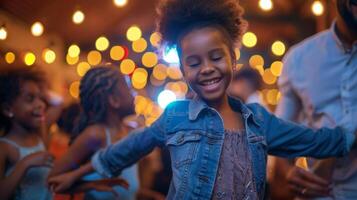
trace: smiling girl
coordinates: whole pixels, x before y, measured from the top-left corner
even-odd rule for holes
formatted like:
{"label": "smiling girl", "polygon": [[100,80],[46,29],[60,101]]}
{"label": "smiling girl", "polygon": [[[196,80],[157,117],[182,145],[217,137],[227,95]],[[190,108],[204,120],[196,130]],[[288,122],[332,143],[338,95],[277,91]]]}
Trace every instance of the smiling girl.
{"label": "smiling girl", "polygon": [[170,152],[173,175],[167,199],[264,199],[265,183],[266,159],[268,153],[286,157],[293,157],[307,155],[320,158],[331,156],[341,156],[347,153],[354,142],[356,136],[352,133],[344,132],[339,128],[314,130],[288,122],[279,119],[257,104],[244,104],[239,100],[228,96],[226,90],[232,79],[232,73],[236,65],[234,49],[244,30],[244,24],[241,17],[242,11],[236,0],[163,0],[158,8],[159,12],[158,29],[167,45],[177,47],[182,71],[185,79],[197,96],[192,100],[177,101],[169,105],[159,119],[150,127],[136,131],[127,138],[96,153],[92,159],[92,165],[85,166],[82,172],[86,173],[94,169],[107,177],[114,177],[121,173],[122,169],[131,165],[150,152],[157,146],[166,146]]}
{"label": "smiling girl", "polygon": [[45,124],[45,114],[46,106],[41,88],[43,81],[40,72],[17,68],[0,73],[0,127],[3,131],[3,135],[0,139],[0,195],[2,199],[10,199],[43,200],[52,199],[51,195],[46,186],[46,179],[53,161],[53,157],[46,151],[44,143],[41,136],[41,129]]}

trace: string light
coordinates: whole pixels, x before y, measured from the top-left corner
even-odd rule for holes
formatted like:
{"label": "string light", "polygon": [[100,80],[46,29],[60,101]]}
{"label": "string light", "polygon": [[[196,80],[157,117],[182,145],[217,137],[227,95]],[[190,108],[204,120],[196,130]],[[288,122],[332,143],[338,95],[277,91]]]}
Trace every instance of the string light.
{"label": "string light", "polygon": [[5,40],[7,37],[7,30],[5,26],[4,25],[0,27],[0,40]]}
{"label": "string light", "polygon": [[158,61],[158,58],[156,54],[152,52],[146,52],[142,57],[142,64],[147,67],[150,68],[156,65]]}
{"label": "string light", "polygon": [[273,75],[278,77],[279,76],[281,75],[283,67],[283,63],[280,61],[276,61],[272,63],[270,68]]}
{"label": "string light", "polygon": [[260,8],[264,11],[269,11],[273,8],[273,4],[271,0],[260,0],[259,3]]}
{"label": "string light", "polygon": [[8,64],[12,64],[15,60],[16,57],[14,53],[10,52],[7,52],[5,55],[5,60]]}
{"label": "string light", "polygon": [[94,66],[99,64],[100,62],[101,64],[102,57],[100,52],[98,51],[92,50],[94,51],[90,51],[87,56],[87,60],[90,65]]}
{"label": "string light", "polygon": [[77,66],[77,74],[80,76],[84,76],[86,73],[91,67],[87,62],[80,62]]}
{"label": "string light", "polygon": [[148,72],[143,68],[138,68],[133,72],[132,79],[132,84],[135,89],[143,89],[146,85],[147,84]]}
{"label": "string light", "polygon": [[311,6],[311,9],[314,15],[319,16],[321,16],[324,12],[324,7],[321,1],[317,0],[316,1],[315,0]]}
{"label": "string light", "polygon": [[257,68],[257,66],[264,66],[264,60],[262,56],[258,55],[254,55],[249,59],[249,63],[252,68]]}
{"label": "string light", "polygon": [[114,5],[118,7],[123,7],[127,4],[127,0],[113,0]]}
{"label": "string light", "polygon": [[79,97],[79,91],[80,83],[79,81],[75,81],[70,85],[69,90],[69,92],[72,97],[77,98]]}
{"label": "string light", "polygon": [[135,69],[135,62],[133,60],[129,59],[125,59],[121,62],[120,67],[121,74],[122,73],[126,75],[130,75],[129,74],[133,73],[133,72]]}
{"label": "string light", "polygon": [[243,36],[242,41],[244,46],[248,47],[249,48],[254,47],[257,43],[257,39],[256,35],[252,32],[246,32]]}
{"label": "string light", "polygon": [[75,11],[72,17],[72,19],[73,23],[78,24],[80,24],[84,21],[85,17],[84,13],[80,10],[76,10],[78,11]]}
{"label": "string light", "polygon": [[139,53],[140,53],[146,50],[147,46],[147,43],[145,39],[143,38],[141,38],[137,40],[132,43],[132,48],[134,52]]}
{"label": "string light", "polygon": [[43,59],[46,63],[50,64],[54,62],[56,58],[56,55],[54,51],[50,49],[46,48],[45,50],[44,48],[42,55]]}
{"label": "string light", "polygon": [[37,37],[42,35],[44,30],[44,28],[41,22],[35,22],[31,27],[31,31],[33,35]]}
{"label": "string light", "polygon": [[285,52],[286,48],[284,43],[278,40],[279,41],[275,41],[272,45],[271,49],[274,55],[278,56],[282,56]]}
{"label": "string light", "polygon": [[26,54],[25,52],[24,61],[27,66],[30,66],[34,64],[36,60],[36,56],[31,52],[27,52]]}
{"label": "string light", "polygon": [[68,55],[74,58],[74,57],[78,57],[80,53],[80,49],[78,45],[74,44],[73,44],[69,47],[68,51]]}
{"label": "string light", "polygon": [[139,27],[137,26],[131,26],[128,30],[126,34],[128,40],[133,42],[134,41],[135,41],[141,38],[142,37],[142,33]]}
{"label": "string light", "polygon": [[150,38],[150,42],[152,46],[157,47],[158,47],[161,40],[161,35],[157,32],[155,32],[151,34]]}
{"label": "string light", "polygon": [[79,57],[78,56],[74,57],[71,57],[68,53],[66,56],[66,61],[69,65],[73,65],[77,63],[79,61]]}
{"label": "string light", "polygon": [[125,55],[125,49],[121,46],[113,46],[110,51],[110,55],[111,59],[118,61],[123,59]]}
{"label": "string light", "polygon": [[95,43],[96,49],[100,51],[105,51],[109,46],[109,41],[106,37],[102,36],[98,38]]}

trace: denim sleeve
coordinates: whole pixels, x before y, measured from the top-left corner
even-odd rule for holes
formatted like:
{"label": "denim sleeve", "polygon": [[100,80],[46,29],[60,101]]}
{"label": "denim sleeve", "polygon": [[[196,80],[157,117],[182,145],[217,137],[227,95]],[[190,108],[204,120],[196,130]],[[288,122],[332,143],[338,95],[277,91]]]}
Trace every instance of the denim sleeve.
{"label": "denim sleeve", "polygon": [[97,172],[105,177],[116,177],[120,174],[122,170],[130,166],[136,162],[141,158],[151,152],[155,147],[164,145],[164,121],[165,117],[163,113],[160,118],[150,127],[143,129],[134,130],[133,132],[129,133],[129,136],[124,139],[119,141],[116,143],[111,145],[106,148],[95,153],[91,160],[92,166]]}
{"label": "denim sleeve", "polygon": [[322,158],[346,155],[349,151],[355,141],[355,134],[344,130],[342,128],[338,127],[334,129],[324,128],[314,130],[304,126],[298,125],[298,124],[280,119],[264,110],[265,122],[266,136],[268,147],[268,152],[274,155],[291,158],[302,156],[306,156],[318,158]]}

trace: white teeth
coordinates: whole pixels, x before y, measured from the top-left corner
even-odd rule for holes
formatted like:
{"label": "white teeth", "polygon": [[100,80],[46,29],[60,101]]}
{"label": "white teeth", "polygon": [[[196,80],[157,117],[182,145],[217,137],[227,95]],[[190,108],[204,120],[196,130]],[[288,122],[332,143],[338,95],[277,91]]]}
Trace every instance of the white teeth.
{"label": "white teeth", "polygon": [[211,80],[202,82],[203,85],[209,85],[214,84],[220,81],[220,79],[215,79]]}

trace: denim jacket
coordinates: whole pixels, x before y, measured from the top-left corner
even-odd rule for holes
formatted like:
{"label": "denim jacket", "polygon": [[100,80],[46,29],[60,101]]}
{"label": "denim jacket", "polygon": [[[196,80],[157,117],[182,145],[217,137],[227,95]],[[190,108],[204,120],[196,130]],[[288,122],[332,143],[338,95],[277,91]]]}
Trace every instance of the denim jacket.
{"label": "denim jacket", "polygon": [[[170,151],[173,175],[167,199],[211,199],[224,138],[224,127],[222,119],[218,112],[198,99],[186,101],[178,101],[170,104],[158,120],[149,127],[144,129],[136,130],[125,139],[98,152],[92,157],[92,165],[98,172],[108,177],[117,177],[123,169],[131,165],[150,152],[157,146],[162,147],[166,146]],[[250,104],[246,105],[235,99],[229,98],[230,105],[233,110],[242,114],[249,146],[249,150],[252,160],[254,181],[260,199],[264,199],[267,153],[285,157],[309,156],[319,158],[334,156],[341,156],[347,153],[354,142],[355,138],[354,134],[342,132],[340,128],[331,129],[325,128],[314,130],[289,122],[284,121],[271,114],[258,104]]]}

